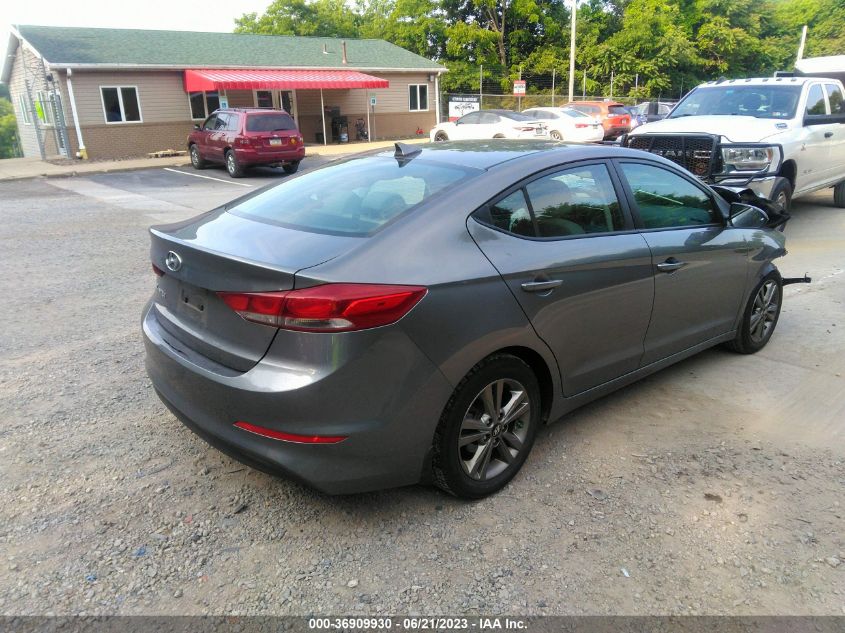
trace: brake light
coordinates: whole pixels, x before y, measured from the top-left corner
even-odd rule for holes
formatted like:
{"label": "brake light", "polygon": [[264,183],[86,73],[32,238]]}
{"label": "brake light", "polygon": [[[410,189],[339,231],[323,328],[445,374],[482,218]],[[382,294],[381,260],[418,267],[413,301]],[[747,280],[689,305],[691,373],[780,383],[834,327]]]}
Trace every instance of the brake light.
{"label": "brake light", "polygon": [[253,293],[218,292],[218,296],[245,320],[289,330],[317,332],[332,332],[353,331],[388,325],[397,321],[410,311],[427,293],[427,288],[418,286],[367,284],[328,284],[304,289],[279,292]]}
{"label": "brake light", "polygon": [[514,129],[521,131],[532,131],[536,128],[529,126],[515,126]]}
{"label": "brake light", "polygon": [[294,434],[277,431],[242,421],[236,421],[234,426],[246,431],[265,437],[273,439],[297,443],[310,444],[331,444],[338,443],[346,439],[348,436],[336,436],[304,435]]}
{"label": "brake light", "polygon": [[582,123],[575,123],[574,127],[578,129],[586,128],[590,127],[590,124]]}

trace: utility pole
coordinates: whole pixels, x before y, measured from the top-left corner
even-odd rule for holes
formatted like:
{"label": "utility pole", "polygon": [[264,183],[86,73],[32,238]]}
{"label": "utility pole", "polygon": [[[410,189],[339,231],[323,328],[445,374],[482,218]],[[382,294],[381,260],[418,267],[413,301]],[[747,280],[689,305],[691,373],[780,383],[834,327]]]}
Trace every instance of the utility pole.
{"label": "utility pole", "polygon": [[479,109],[482,109],[483,95],[483,64],[480,65],[479,82]]}
{"label": "utility pole", "polygon": [[614,76],[614,72],[615,71],[611,70],[610,87],[610,97],[612,100],[613,96]]}
{"label": "utility pole", "polygon": [[798,50],[796,59],[796,63],[804,58],[803,57],[806,40],[808,29],[808,25],[803,25],[802,33]]}
{"label": "utility pole", "polygon": [[575,62],[576,40],[576,26],[577,0],[572,0],[572,5],[570,45],[570,56],[569,79],[569,100],[571,103],[574,99],[574,84]]}
{"label": "utility pole", "polygon": [[[518,96],[518,105],[517,110],[521,112],[521,96],[522,95]],[[522,64],[520,64],[519,69],[519,79],[521,82],[522,74]]]}
{"label": "utility pole", "polygon": [[637,95],[634,99],[638,101],[638,72],[635,76],[635,95]]}
{"label": "utility pole", "polygon": [[583,72],[582,93],[582,98],[585,99],[586,97],[586,81],[587,75],[586,71]]}
{"label": "utility pole", "polygon": [[555,93],[555,85],[556,73],[556,69],[553,69],[552,83],[551,96],[551,101],[552,107],[554,107]]}

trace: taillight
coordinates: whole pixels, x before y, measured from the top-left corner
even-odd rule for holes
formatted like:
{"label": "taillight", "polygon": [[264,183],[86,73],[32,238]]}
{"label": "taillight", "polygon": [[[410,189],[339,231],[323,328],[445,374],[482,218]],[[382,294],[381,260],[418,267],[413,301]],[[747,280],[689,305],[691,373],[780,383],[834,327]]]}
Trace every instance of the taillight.
{"label": "taillight", "polygon": [[221,299],[244,319],[258,323],[291,330],[318,332],[338,332],[359,330],[388,325],[397,321],[410,311],[426,294],[427,288],[418,286],[363,284],[328,284],[304,289],[278,292],[248,293],[218,292]]}
{"label": "taillight", "polygon": [[527,126],[514,126],[514,129],[521,131],[532,131],[536,128],[528,126]]}
{"label": "taillight", "polygon": [[580,123],[575,123],[574,127],[579,129],[586,128],[590,127],[590,124]]}
{"label": "taillight", "polygon": [[152,267],[153,271],[156,275],[160,277],[164,275],[164,271],[159,268],[154,264],[152,264]]}

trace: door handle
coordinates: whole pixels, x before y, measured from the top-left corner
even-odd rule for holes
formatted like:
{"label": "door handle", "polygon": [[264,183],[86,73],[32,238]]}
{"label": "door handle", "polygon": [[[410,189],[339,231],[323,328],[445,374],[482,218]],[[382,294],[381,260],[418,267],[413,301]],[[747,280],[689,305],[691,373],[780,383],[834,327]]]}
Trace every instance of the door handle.
{"label": "door handle", "polygon": [[827,131],[829,132],[825,132],[824,137],[825,138],[830,138],[833,136],[833,132],[831,131]]}
{"label": "door handle", "polygon": [[522,290],[528,292],[541,292],[550,291],[558,287],[563,283],[562,280],[548,280],[546,281],[539,281],[522,283],[521,286]]}
{"label": "door handle", "polygon": [[678,270],[683,267],[687,265],[687,262],[678,261],[674,257],[670,257],[665,261],[656,265],[657,269],[661,272],[670,273]]}

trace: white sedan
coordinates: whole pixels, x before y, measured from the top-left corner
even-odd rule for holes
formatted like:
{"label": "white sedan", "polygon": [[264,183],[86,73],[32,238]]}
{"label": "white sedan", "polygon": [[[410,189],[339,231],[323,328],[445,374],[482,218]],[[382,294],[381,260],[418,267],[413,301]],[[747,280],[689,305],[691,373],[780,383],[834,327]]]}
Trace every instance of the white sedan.
{"label": "white sedan", "polygon": [[499,138],[518,139],[548,139],[548,130],[545,124],[529,116],[508,110],[482,110],[469,113],[453,122],[443,122],[434,127],[429,134],[432,141],[462,140]]}
{"label": "white sedan", "polygon": [[548,127],[551,138],[559,141],[594,142],[604,140],[604,131],[602,125],[589,115],[571,108],[563,107],[550,107],[548,108],[533,108],[524,110],[522,114],[542,122]]}

